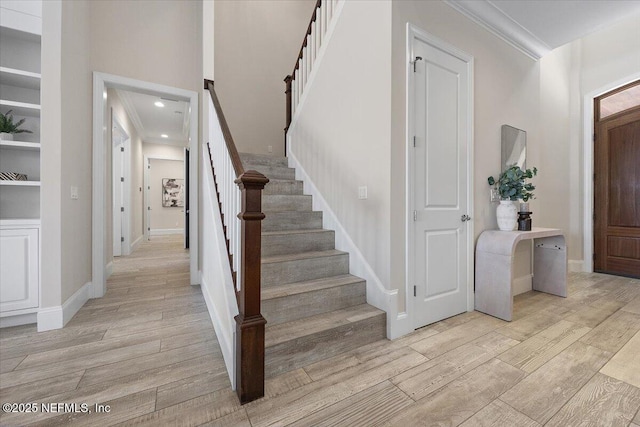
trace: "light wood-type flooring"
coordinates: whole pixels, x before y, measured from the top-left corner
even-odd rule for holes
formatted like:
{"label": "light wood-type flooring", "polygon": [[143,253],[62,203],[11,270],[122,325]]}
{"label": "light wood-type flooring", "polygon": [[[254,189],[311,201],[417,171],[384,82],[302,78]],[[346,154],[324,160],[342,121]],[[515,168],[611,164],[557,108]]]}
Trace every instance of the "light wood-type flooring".
{"label": "light wood-type flooring", "polygon": [[37,334],[33,325],[0,330],[0,402],[29,402],[86,403],[93,411],[96,403],[110,406],[109,413],[0,413],[0,426],[36,425],[261,426],[459,426],[640,426],[640,280],[596,274],[571,274],[568,299],[531,291],[516,298],[513,322],[505,322],[477,312],[466,313],[429,326],[394,341],[383,340],[267,380],[266,397],[241,407],[229,383],[220,350],[199,288],[188,285],[188,255],[177,238],[167,236],[142,245],[132,256],[116,261],[105,298],[90,300],[64,329]]}

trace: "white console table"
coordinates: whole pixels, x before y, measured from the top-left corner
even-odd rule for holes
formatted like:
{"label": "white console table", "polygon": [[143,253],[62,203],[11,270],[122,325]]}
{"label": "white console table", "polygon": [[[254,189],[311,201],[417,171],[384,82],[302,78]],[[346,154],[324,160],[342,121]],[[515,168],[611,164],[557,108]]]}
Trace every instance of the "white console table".
{"label": "white console table", "polygon": [[507,321],[511,321],[513,308],[513,291],[512,287],[513,279],[514,251],[519,241],[526,240],[534,240],[534,247],[533,290],[549,293],[563,297],[567,297],[567,249],[564,236],[560,229],[534,228],[530,231],[504,231],[492,230],[484,231],[479,237],[476,247],[475,280],[475,309]]}

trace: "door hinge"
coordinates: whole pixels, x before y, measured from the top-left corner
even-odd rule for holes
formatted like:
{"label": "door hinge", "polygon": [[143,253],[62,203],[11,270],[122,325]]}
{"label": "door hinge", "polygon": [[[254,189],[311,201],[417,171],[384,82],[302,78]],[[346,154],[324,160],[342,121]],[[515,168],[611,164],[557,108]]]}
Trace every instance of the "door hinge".
{"label": "door hinge", "polygon": [[413,136],[413,147],[416,147],[416,136]]}
{"label": "door hinge", "polygon": [[593,180],[595,183],[596,179],[596,173],[594,173],[593,176]]}
{"label": "door hinge", "polygon": [[124,182],[124,177],[121,177],[121,182]]}
{"label": "door hinge", "polygon": [[417,295],[417,288],[414,284],[413,291],[413,296],[416,297]]}
{"label": "door hinge", "polygon": [[594,262],[596,259],[596,253],[593,253],[593,254],[592,258]]}
{"label": "door hinge", "polygon": [[417,221],[417,211],[414,211],[413,214],[413,220],[416,221]]}
{"label": "door hinge", "polygon": [[596,135],[594,132],[593,137],[593,141],[595,142],[597,138],[596,139]]}
{"label": "door hinge", "polygon": [[422,60],[423,58],[419,56],[416,56],[414,61],[412,62],[413,64],[413,72],[416,72],[416,65],[417,61]]}
{"label": "door hinge", "polygon": [[150,231],[150,230],[149,226],[147,230]]}
{"label": "door hinge", "polygon": [[597,220],[596,219],[596,215],[597,214],[593,213],[593,221]]}
{"label": "door hinge", "polygon": [[120,150],[122,152],[124,152],[124,147],[121,147]]}
{"label": "door hinge", "polygon": [[125,208],[124,210],[124,207],[121,207],[121,212],[124,212]]}
{"label": "door hinge", "polygon": [[149,207],[146,209],[151,210],[151,208]]}
{"label": "door hinge", "polygon": [[125,238],[124,240],[124,237],[121,237],[121,242],[124,242]]}

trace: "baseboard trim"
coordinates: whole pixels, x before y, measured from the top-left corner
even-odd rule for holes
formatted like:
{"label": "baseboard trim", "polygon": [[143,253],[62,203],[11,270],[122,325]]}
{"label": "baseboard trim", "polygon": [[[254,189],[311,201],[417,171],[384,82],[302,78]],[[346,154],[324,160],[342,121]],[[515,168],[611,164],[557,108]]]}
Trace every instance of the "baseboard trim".
{"label": "baseboard trim", "polygon": [[113,261],[110,261],[105,267],[105,278],[108,279],[113,273]]}
{"label": "baseboard trim", "polygon": [[133,253],[138,247],[142,242],[143,240],[144,235],[140,235],[137,239],[136,238],[130,246],[130,253]]}
{"label": "baseboard trim", "polygon": [[32,312],[34,313],[29,313],[13,315],[2,317],[0,317],[0,328],[2,328],[32,324],[37,323],[37,312]]}
{"label": "baseboard trim", "polygon": [[171,235],[179,234],[183,234],[185,229],[181,228],[179,229],[151,229],[149,232],[150,236]]}
{"label": "baseboard trim", "polygon": [[49,307],[38,310],[37,316],[38,332],[41,332],[50,330],[63,328],[88,300],[92,292],[92,282],[87,282],[60,306]]}
{"label": "baseboard trim", "polygon": [[584,272],[585,270],[585,265],[584,260],[568,260],[568,271],[571,272]]}
{"label": "baseboard trim", "polygon": [[528,292],[532,290],[532,275],[527,273],[526,275],[515,278],[513,280],[512,290],[513,296]]}
{"label": "baseboard trim", "polygon": [[303,181],[305,194],[312,195],[313,211],[323,211],[323,228],[335,230],[335,248],[349,253],[349,261],[350,273],[366,279],[366,302],[387,313],[387,338],[393,339],[412,331],[406,325],[409,319],[405,319],[407,313],[397,313],[398,301],[397,290],[387,290],[381,281],[342,225],[335,214],[314,183],[291,150],[289,142],[288,160],[289,166],[296,169],[296,178]]}

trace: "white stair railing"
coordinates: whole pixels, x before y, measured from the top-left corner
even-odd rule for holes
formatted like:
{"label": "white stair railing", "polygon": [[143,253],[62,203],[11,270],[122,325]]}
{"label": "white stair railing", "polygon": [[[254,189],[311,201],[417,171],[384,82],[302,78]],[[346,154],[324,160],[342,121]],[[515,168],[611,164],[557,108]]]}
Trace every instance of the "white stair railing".
{"label": "white stair railing", "polygon": [[286,88],[286,120],[285,135],[290,125],[295,112],[299,105],[308,82],[328,31],[336,15],[338,4],[346,0],[317,0],[314,10],[297,59],[292,73],[285,78]]}

